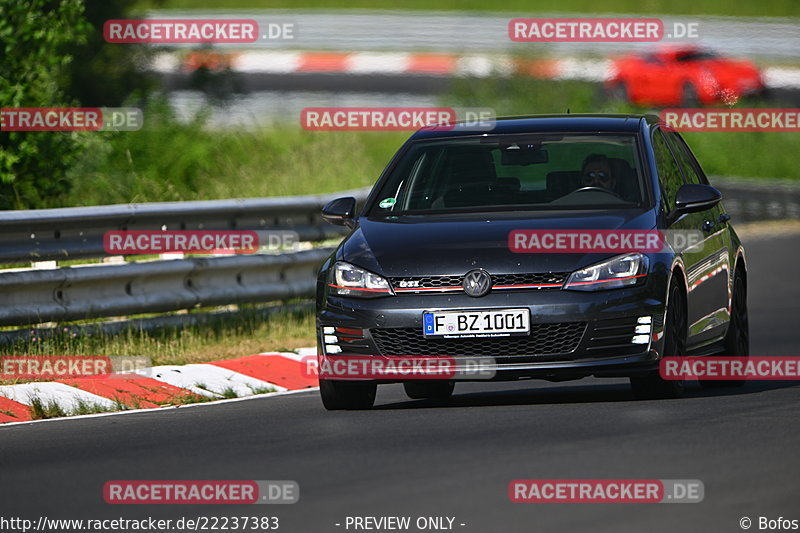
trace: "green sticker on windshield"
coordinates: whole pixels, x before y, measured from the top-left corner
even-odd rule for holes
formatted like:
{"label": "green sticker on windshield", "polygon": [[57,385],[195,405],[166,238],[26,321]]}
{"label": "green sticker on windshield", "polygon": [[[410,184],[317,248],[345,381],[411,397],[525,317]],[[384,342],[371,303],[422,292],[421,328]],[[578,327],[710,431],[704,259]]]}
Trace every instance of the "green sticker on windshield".
{"label": "green sticker on windshield", "polygon": [[386,198],[379,203],[379,207],[386,209],[391,208],[396,203],[396,199],[394,198]]}

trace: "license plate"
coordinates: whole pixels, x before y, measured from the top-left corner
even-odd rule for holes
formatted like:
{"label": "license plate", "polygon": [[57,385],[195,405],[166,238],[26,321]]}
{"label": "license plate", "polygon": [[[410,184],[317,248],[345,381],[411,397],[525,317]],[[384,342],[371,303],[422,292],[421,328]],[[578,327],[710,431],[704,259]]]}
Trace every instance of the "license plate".
{"label": "license plate", "polygon": [[445,337],[449,338],[468,337],[486,337],[520,335],[527,335],[530,330],[530,312],[528,308],[515,309],[478,310],[470,311],[436,311],[423,313],[423,334],[427,337]]}

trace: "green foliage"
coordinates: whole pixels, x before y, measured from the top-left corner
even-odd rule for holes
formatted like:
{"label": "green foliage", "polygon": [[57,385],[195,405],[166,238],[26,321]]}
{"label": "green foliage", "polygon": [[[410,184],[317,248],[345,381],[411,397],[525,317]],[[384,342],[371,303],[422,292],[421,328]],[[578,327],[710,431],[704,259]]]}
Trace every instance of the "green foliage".
{"label": "green foliage", "polygon": [[740,177],[761,178],[800,179],[797,169],[800,165],[800,153],[797,149],[798,145],[797,133],[791,132],[703,132],[682,134],[699,160],[706,174]]}
{"label": "green foliage", "polygon": [[[155,88],[155,82],[152,76],[146,74],[136,66],[146,63],[154,48],[144,45],[106,43],[103,36],[103,25],[107,20],[133,18],[140,18],[141,14],[137,13],[137,0],[90,0],[85,2],[83,17],[88,30],[81,41],[75,42],[67,50],[76,59],[68,65],[65,92],[83,105],[93,107],[111,107],[124,105],[132,95],[143,96]],[[153,2],[157,7],[160,2]]]}
{"label": "green foliage", "polygon": [[67,416],[67,412],[55,401],[51,401],[47,402],[42,400],[38,397],[31,398],[30,410],[32,419],[37,420],[61,417]]}
{"label": "green foliage", "polygon": [[48,207],[136,202],[200,200],[243,197],[324,193],[371,185],[410,132],[314,132],[287,125],[255,130],[231,129],[213,130],[202,115],[186,123],[178,122],[165,103],[152,102],[145,111],[145,124],[142,130],[130,132],[100,133],[93,135],[87,155],[70,173],[74,188],[70,194],[49,202]]}
{"label": "green foliage", "polygon": [[444,97],[444,104],[455,107],[491,107],[498,116],[508,116],[538,114],[557,114],[569,112],[574,113],[599,113],[634,112],[633,107],[620,102],[608,100],[601,85],[589,82],[568,80],[558,81],[545,80],[522,76],[503,77],[499,76],[483,79],[455,79],[451,93]]}
{"label": "green foliage", "polygon": [[[106,331],[99,325],[62,324],[54,328],[30,329],[30,335],[0,345],[0,356],[24,354],[34,356],[93,355],[101,353],[113,356],[152,355],[152,365],[197,363],[250,355],[265,351],[290,351],[296,348],[314,345],[315,322],[313,309],[306,307],[292,307],[293,302],[287,302],[276,312],[276,307],[260,305],[242,305],[237,312],[210,314],[208,308],[190,313],[201,317],[196,324],[170,325],[143,328],[134,321],[118,331]],[[271,390],[254,389],[254,395]]]}
{"label": "green foliage", "polygon": [[[105,43],[101,29],[105,20],[129,17],[136,4],[135,0],[108,0],[84,2],[80,0],[0,0],[0,108],[19,107],[60,107],[64,106],[107,107],[124,105],[132,95],[145,96],[154,83],[137,68],[137,64],[145,60],[150,48]],[[23,209],[43,207],[55,203],[72,188],[66,172],[80,161],[96,143],[99,133],[57,132],[7,132],[0,132],[0,209]]]}
{"label": "green foliage", "polygon": [[[0,0],[0,108],[15,107],[52,107],[70,104],[62,90],[66,71],[73,57],[64,50],[70,44],[83,42],[87,27],[82,18],[83,6],[81,0],[64,0],[60,1],[32,0],[21,2],[14,0]],[[0,132],[0,209],[27,208],[38,206],[44,199],[65,193],[68,189],[64,173],[76,160],[81,148],[81,133],[12,132]]]}

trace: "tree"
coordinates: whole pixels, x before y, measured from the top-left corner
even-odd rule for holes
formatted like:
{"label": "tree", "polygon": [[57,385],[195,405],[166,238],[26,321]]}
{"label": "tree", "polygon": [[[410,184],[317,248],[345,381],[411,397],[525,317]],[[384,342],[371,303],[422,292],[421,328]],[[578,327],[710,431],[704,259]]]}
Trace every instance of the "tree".
{"label": "tree", "polygon": [[[0,108],[17,107],[58,107],[62,106],[109,107],[124,105],[133,93],[143,101],[155,83],[138,68],[146,62],[153,49],[147,46],[110,44],[105,42],[102,33],[103,23],[108,19],[127,18],[136,5],[135,0],[98,0],[85,3],[81,0],[0,0]],[[68,171],[80,157],[90,134],[77,132],[22,132],[0,131],[0,209],[29,209],[58,203],[56,198],[69,190]]]}
{"label": "tree", "polygon": [[[84,4],[79,0],[29,0],[22,2],[15,0],[0,0],[0,108],[17,107],[48,107],[67,106],[73,103],[62,90],[67,78],[67,70],[73,58],[66,50],[68,46],[84,42],[88,26],[82,17]],[[80,154],[83,134],[72,132],[24,132],[0,131],[0,209],[23,209],[39,206],[44,199],[59,195],[68,189],[66,172]]]}
{"label": "tree", "polygon": [[[97,107],[111,107],[124,105],[132,94],[142,99],[155,88],[155,79],[141,68],[148,62],[155,49],[151,46],[139,44],[119,44],[107,43],[103,36],[103,25],[108,20],[116,19],[141,18],[140,14],[134,13],[139,0],[95,0],[86,2],[83,13],[88,29],[83,39],[69,46],[68,51],[75,59],[68,65],[65,92],[84,106]],[[162,1],[156,0],[153,5],[161,5]]]}

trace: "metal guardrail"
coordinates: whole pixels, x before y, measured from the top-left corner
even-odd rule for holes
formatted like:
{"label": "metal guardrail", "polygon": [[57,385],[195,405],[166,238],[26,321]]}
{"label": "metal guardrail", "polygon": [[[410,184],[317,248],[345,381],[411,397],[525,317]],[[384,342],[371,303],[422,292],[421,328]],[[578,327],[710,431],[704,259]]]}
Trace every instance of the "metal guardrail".
{"label": "metal guardrail", "polygon": [[[227,256],[94,264],[44,269],[0,270],[0,326],[17,325],[163,312],[240,303],[265,302],[314,296],[316,269],[331,252],[331,248],[315,249],[277,254]],[[364,200],[369,190],[359,189],[326,195],[252,199],[119,205],[41,210],[0,212],[0,263],[23,263],[34,261],[101,257],[106,255],[102,245],[104,232],[112,230],[204,229],[211,230],[295,231],[302,241],[315,242],[343,235],[343,228],[330,225],[321,220],[320,210],[330,199],[348,195]],[[723,193],[725,206],[737,222],[769,219],[800,218],[800,184],[786,181],[748,180],[712,176],[711,180]]]}
{"label": "metal guardrail", "polygon": [[324,223],[319,210],[330,200],[343,195],[364,199],[369,189],[358,189],[333,194],[304,196],[203,201],[125,204],[85,207],[0,212],[0,264],[50,260],[78,259],[104,256],[103,235],[110,230],[215,230],[296,231],[300,240],[312,242],[343,235],[343,228]]}
{"label": "metal guardrail", "polygon": [[[13,269],[0,271],[0,326],[31,324],[162,312],[241,303],[274,301],[314,295],[316,269],[331,252],[332,248],[318,248],[296,252],[93,264],[39,269]],[[110,230],[246,230],[262,232],[292,231],[304,242],[317,242],[342,236],[345,229],[325,223],[321,217],[321,208],[334,197],[350,196],[365,200],[368,188],[323,195],[189,202],[174,202],[0,212],[0,263],[20,263],[105,257],[103,235]]]}
{"label": "metal guardrail", "polygon": [[796,181],[771,179],[752,179],[712,176],[709,181],[723,193],[723,204],[726,210],[732,217],[734,224],[738,222],[748,222],[764,220],[800,219],[800,182]]}
{"label": "metal guardrail", "polygon": [[332,251],[331,247],[304,251],[277,255],[255,255],[212,258],[196,258],[61,268],[52,270],[30,270],[0,274],[0,325],[15,325],[161,312],[239,303],[264,302],[314,295],[316,270]]}

